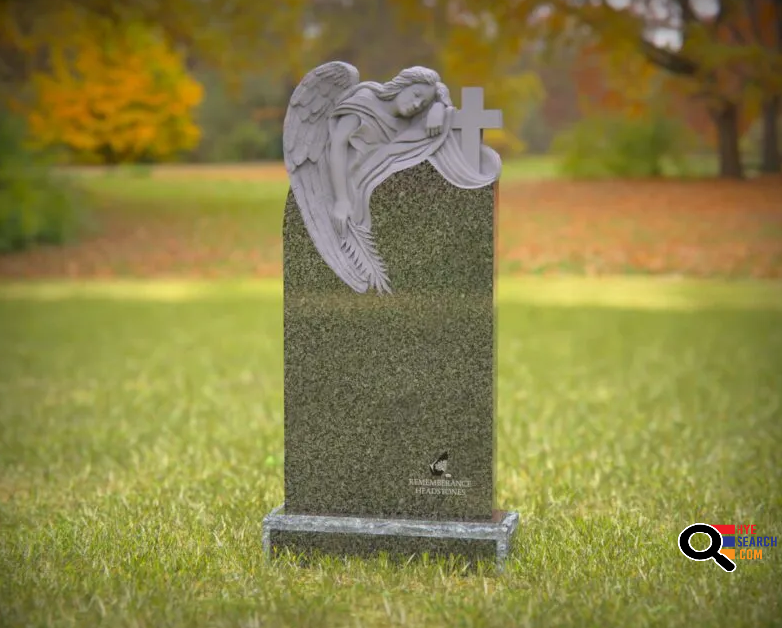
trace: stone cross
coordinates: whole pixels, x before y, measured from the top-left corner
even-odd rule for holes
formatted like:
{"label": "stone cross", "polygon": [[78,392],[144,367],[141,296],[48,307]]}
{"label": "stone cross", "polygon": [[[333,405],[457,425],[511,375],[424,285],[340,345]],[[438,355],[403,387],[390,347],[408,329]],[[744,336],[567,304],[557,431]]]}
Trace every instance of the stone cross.
{"label": "stone cross", "polygon": [[502,112],[498,110],[483,110],[483,87],[466,87],[462,89],[461,108],[455,112],[453,127],[461,130],[461,147],[466,159],[470,165],[480,172],[480,148],[482,140],[482,129],[502,129]]}

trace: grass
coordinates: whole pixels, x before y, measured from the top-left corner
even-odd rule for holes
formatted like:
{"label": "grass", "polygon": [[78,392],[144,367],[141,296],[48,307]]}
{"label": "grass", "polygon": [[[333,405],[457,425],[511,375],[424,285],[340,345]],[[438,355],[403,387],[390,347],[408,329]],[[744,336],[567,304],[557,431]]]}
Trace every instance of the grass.
{"label": "grass", "polygon": [[[197,190],[202,183],[193,177],[193,173],[207,171],[210,178],[242,180],[257,178],[260,172],[263,177],[287,188],[287,176],[281,163],[273,162],[248,163],[235,164],[180,164],[149,166],[143,165],[125,165],[113,168],[91,167],[70,167],[67,171],[81,175],[94,176],[95,174],[140,180],[158,177],[165,179],[176,177],[183,177],[194,182]],[[558,158],[550,153],[545,155],[527,155],[503,160],[502,179],[505,184],[520,181],[555,179],[562,178]],[[715,155],[694,155],[683,161],[682,168],[670,163],[664,164],[664,177],[714,177],[718,171],[718,163]]]}
{"label": "grass", "polygon": [[626,278],[502,279],[499,308],[498,502],[520,511],[523,522],[505,575],[467,571],[445,563],[417,561],[398,569],[383,561],[324,560],[304,571],[285,561],[268,565],[261,556],[261,519],[283,499],[282,350],[279,282],[20,284],[0,287],[0,495],[0,626],[527,626],[779,626],[782,549],[766,548],[761,561],[740,561],[734,574],[684,559],[676,547],[677,534],[690,522],[756,524],[761,535],[781,534],[782,305],[778,284],[672,281]]}
{"label": "grass", "polygon": [[[504,183],[513,183],[518,181],[559,179],[563,177],[556,155],[531,155],[507,160],[503,162],[502,179]],[[663,164],[663,176],[671,178],[683,178],[714,177],[718,172],[718,162],[716,156],[706,155],[694,155],[682,161],[681,165],[670,163]],[[749,174],[755,174],[755,170],[750,170]]]}

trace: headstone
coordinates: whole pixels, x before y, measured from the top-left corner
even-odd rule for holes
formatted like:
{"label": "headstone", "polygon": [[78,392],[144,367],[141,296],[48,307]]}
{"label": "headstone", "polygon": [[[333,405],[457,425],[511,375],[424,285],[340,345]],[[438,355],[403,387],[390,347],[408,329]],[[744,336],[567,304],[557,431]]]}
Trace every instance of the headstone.
{"label": "headstone", "polygon": [[456,111],[437,73],[424,67],[409,68],[387,83],[360,83],[355,67],[333,61],[310,72],[293,93],[285,121],[284,149],[291,185],[284,216],[284,328],[285,502],[264,519],[264,549],[270,554],[286,547],[296,553],[315,551],[341,555],[410,554],[455,555],[504,561],[519,515],[499,510],[495,502],[495,430],[494,214],[500,163],[497,153],[479,143],[463,143],[472,121],[499,124],[499,111],[488,118]]}

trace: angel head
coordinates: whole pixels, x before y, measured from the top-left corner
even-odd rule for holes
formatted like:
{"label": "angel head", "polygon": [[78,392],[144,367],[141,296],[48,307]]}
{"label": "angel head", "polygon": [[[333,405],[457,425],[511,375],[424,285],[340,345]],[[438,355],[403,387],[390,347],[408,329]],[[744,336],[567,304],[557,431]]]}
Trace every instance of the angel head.
{"label": "angel head", "polygon": [[393,80],[378,85],[374,90],[378,98],[385,101],[392,101],[396,115],[407,118],[412,117],[426,109],[434,102],[440,102],[447,106],[452,106],[447,86],[441,82],[439,74],[435,71],[421,66],[416,66],[402,70]]}

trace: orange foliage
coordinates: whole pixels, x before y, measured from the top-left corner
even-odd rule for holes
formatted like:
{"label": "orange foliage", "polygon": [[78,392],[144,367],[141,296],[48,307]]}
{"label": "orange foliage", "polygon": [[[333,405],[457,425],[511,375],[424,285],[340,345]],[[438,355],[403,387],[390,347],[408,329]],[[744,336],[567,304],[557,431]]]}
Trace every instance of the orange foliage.
{"label": "orange foliage", "polygon": [[502,195],[499,223],[498,261],[500,273],[570,273],[596,275],[632,273],[710,277],[731,277],[782,278],[782,241],[772,236],[782,226],[782,207],[778,201],[782,192],[782,178],[771,177],[747,182],[702,180],[570,181],[529,182],[510,186]]}
{"label": "orange foliage", "polygon": [[579,102],[582,112],[588,116],[609,111],[630,118],[646,117],[654,108],[659,109],[666,104],[669,95],[670,81],[664,72],[650,63],[632,47],[613,44],[609,46],[604,44],[593,43],[584,46],[582,53],[574,63],[573,76],[579,96]]}
{"label": "orange foliage", "polygon": [[[580,99],[580,109],[587,115],[608,111],[632,118],[645,117],[655,110],[662,111],[667,115],[681,119],[705,146],[714,147],[716,143],[713,124],[709,116],[708,101],[694,97],[692,87],[687,80],[671,74],[647,61],[636,49],[617,46],[613,41],[610,45],[592,44],[585,47],[583,53],[574,64],[573,76]],[[749,98],[739,122],[739,134],[746,132],[758,115],[757,99]]]}
{"label": "orange foliage", "polygon": [[196,145],[201,135],[192,118],[193,109],[202,99],[202,86],[188,75],[179,56],[154,32],[139,25],[126,25],[121,28],[98,22],[93,18],[91,22],[81,21],[81,34],[62,47],[49,47],[49,71],[35,73],[32,78],[33,98],[25,109],[34,140],[43,145],[65,146],[71,149],[80,161],[127,162],[142,159],[163,160]]}

